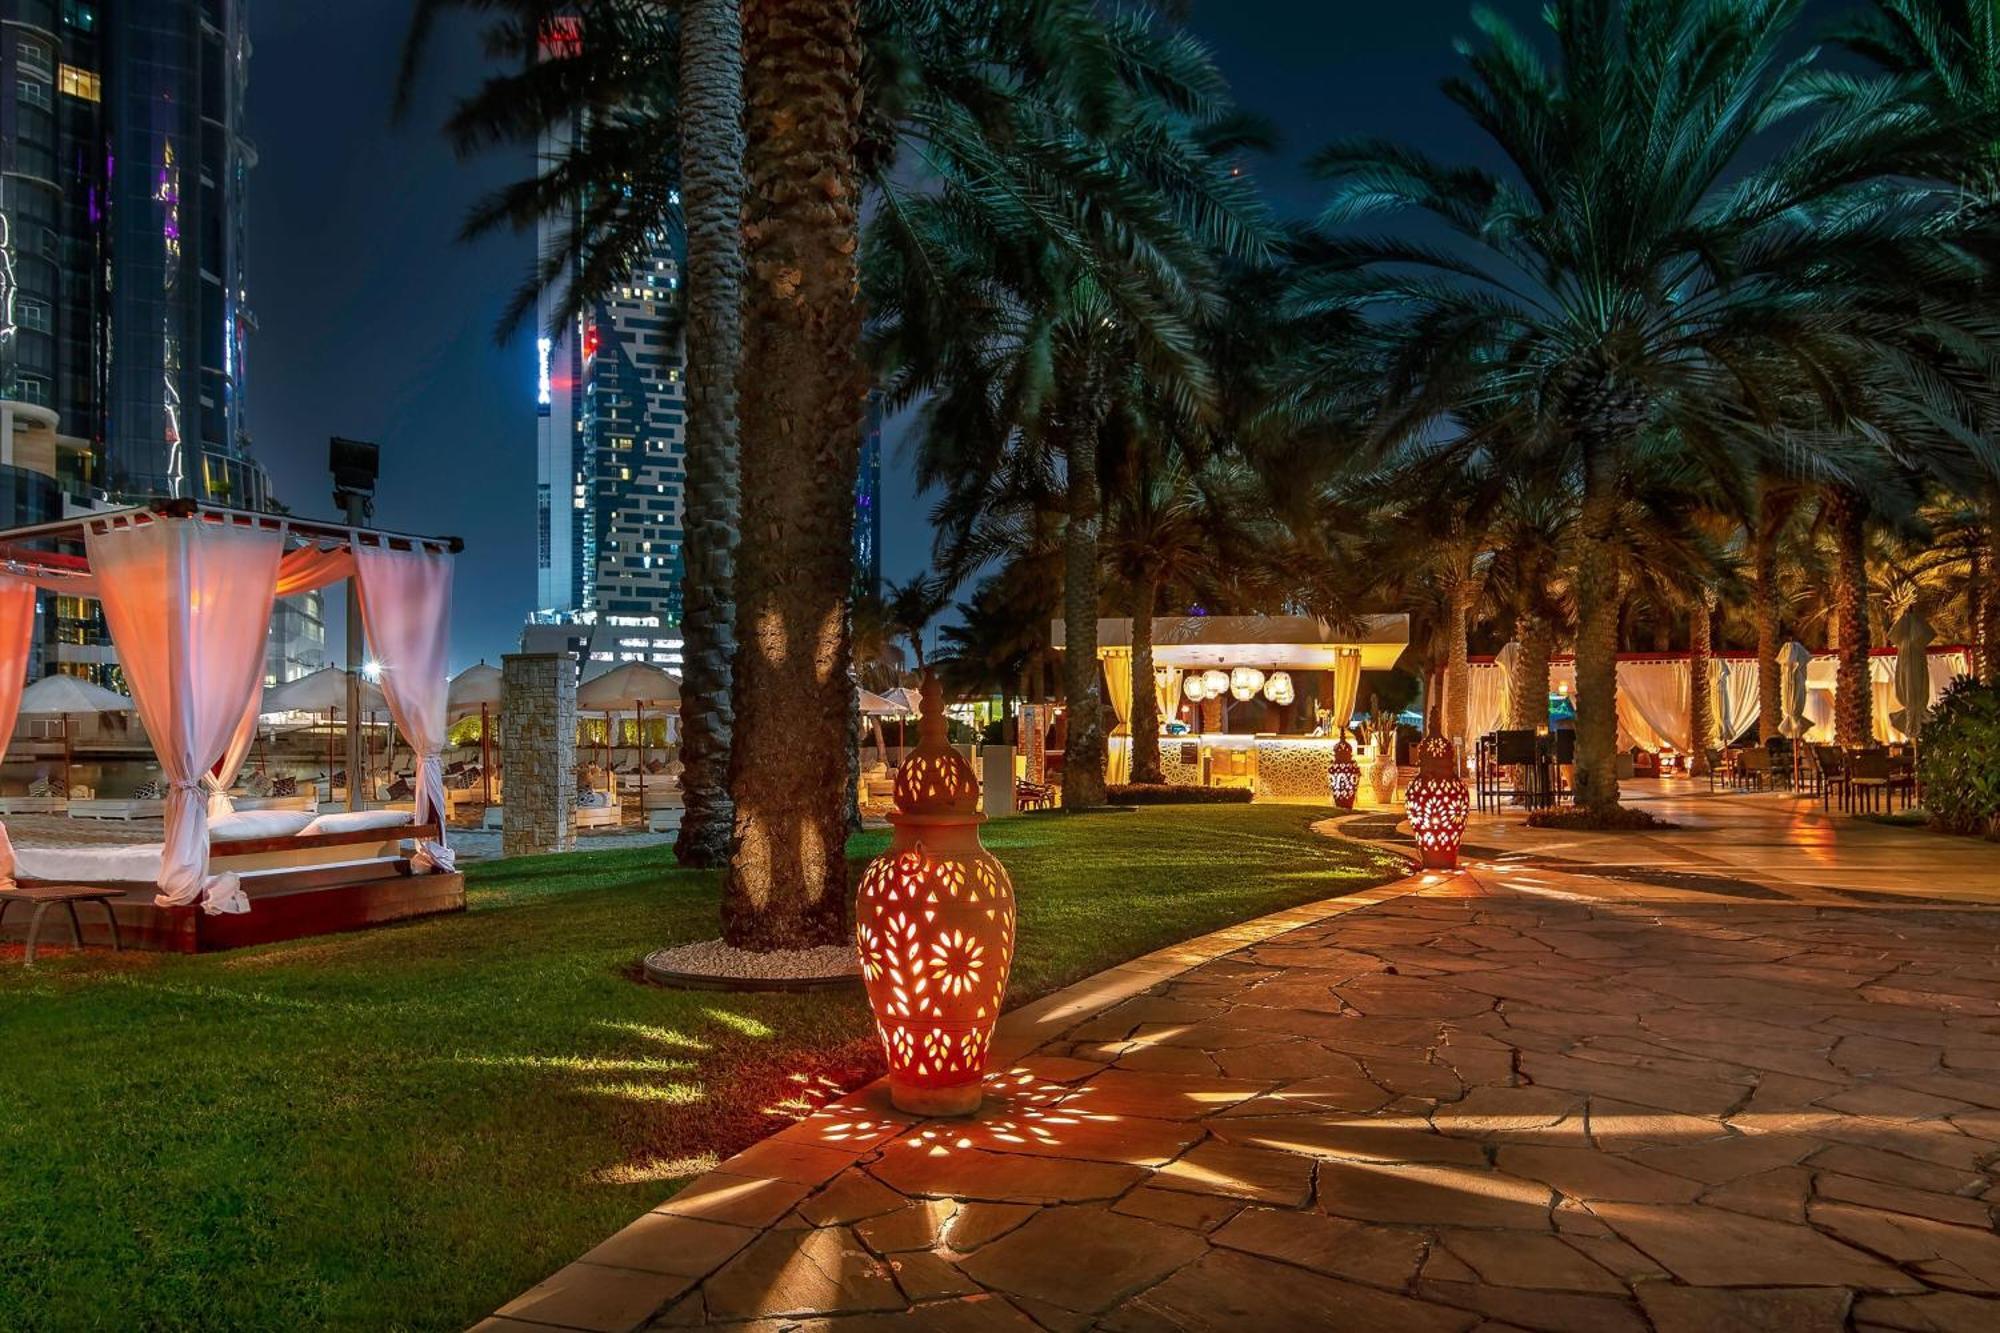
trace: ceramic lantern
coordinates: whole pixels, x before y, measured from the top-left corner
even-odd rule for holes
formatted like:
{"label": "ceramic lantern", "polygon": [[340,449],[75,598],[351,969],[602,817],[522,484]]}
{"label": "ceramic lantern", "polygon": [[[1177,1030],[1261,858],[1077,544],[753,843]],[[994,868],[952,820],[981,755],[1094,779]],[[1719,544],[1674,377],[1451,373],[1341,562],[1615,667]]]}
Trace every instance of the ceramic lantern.
{"label": "ceramic lantern", "polygon": [[1345,810],[1353,810],[1360,783],[1361,775],[1360,768],[1354,757],[1353,747],[1344,736],[1335,745],[1332,758],[1327,769],[1327,781],[1331,797],[1336,807]]}
{"label": "ceramic lantern", "polygon": [[923,681],[919,745],[900,767],[894,785],[891,848],[867,867],[856,894],[856,937],[863,974],[888,1064],[892,1102],[903,1111],[925,1116],[968,1115],[979,1107],[989,1043],[1003,1001],[1014,945],[1015,899],[1008,873],[979,842],[979,787],[969,763],[948,744],[941,691],[934,675],[927,672]]}
{"label": "ceramic lantern", "polygon": [[1419,772],[1405,790],[1406,811],[1425,868],[1447,869],[1456,867],[1459,844],[1470,812],[1467,788],[1459,774],[1455,750],[1450,740],[1436,734],[1426,737],[1415,749]]}

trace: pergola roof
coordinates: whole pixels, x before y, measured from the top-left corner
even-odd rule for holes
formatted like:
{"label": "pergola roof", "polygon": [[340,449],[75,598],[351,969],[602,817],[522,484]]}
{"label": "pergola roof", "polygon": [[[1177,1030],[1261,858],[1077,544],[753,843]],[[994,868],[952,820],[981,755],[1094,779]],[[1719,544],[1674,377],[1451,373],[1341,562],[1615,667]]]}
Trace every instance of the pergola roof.
{"label": "pergola roof", "polygon": [[0,531],[0,572],[8,568],[44,574],[81,576],[89,573],[88,561],[80,552],[49,549],[58,543],[80,546],[90,528],[152,521],[154,517],[197,518],[212,522],[285,531],[309,542],[346,543],[356,538],[403,548],[422,546],[457,553],[463,549],[462,540],[452,536],[424,536],[349,525],[339,522],[237,509],[183,499],[158,499],[143,505],[81,513],[61,520]]}
{"label": "pergola roof", "polygon": [[[1409,642],[1409,617],[1401,613],[1359,616],[1354,624],[1343,627],[1309,616],[1240,616],[1156,617],[1153,622],[1153,654],[1156,665],[1199,668],[1252,666],[1264,669],[1332,670],[1339,652],[1359,651],[1362,670],[1390,670]],[[1130,650],[1133,624],[1129,618],[1101,618],[1097,623],[1099,657],[1111,650]],[[1067,645],[1063,620],[1052,624],[1052,644],[1059,649]]]}

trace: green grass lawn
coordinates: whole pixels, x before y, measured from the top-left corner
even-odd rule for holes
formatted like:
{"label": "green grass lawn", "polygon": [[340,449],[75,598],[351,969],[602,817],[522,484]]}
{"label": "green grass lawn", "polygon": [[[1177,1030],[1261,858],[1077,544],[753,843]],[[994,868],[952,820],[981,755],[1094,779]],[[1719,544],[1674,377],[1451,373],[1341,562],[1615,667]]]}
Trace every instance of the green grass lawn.
{"label": "green grass lawn", "polygon": [[[666,848],[492,862],[470,870],[468,914],[209,957],[59,955],[26,972],[12,946],[0,961],[0,1327],[461,1328],[670,1195],[681,1181],[774,1128],[829,1080],[852,1085],[880,1068],[859,996],[744,996],[669,992],[635,982],[637,959],[652,948],[715,934],[716,876],[676,869]],[[1393,873],[1393,862],[1307,831],[1321,810],[1259,805],[1036,816],[990,825],[986,842],[1010,867],[1020,898],[1020,950],[1009,1000],[1018,1003],[1139,953],[1240,919],[1375,884]],[[851,849],[862,858],[882,850],[887,834],[866,834]]]}

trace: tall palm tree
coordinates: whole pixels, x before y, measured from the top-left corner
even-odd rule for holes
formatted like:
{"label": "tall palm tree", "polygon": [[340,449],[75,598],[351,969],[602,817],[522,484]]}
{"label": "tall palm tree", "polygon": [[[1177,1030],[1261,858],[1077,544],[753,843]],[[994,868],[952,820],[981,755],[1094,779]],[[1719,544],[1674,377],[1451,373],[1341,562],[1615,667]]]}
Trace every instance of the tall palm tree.
{"label": "tall palm tree", "polygon": [[885,597],[885,611],[889,626],[911,645],[917,671],[925,667],[924,637],[931,624],[951,605],[949,587],[944,581],[924,575],[917,575],[900,584],[892,584]]}
{"label": "tall palm tree", "polygon": [[837,944],[844,936],[850,714],[853,706],[848,598],[852,583],[853,490],[869,381],[860,360],[862,321],[857,264],[861,181],[857,170],[863,57],[858,0],[746,0],[743,11],[746,130],[745,300],[741,476],[745,538],[738,559],[739,650],[733,687],[736,721],[728,784],[735,807],[735,849],[724,878],[723,939],[735,947],[761,951]]}
{"label": "tall palm tree", "polygon": [[[1489,10],[1474,14],[1484,38],[1444,90],[1505,157],[1506,172],[1442,165],[1397,143],[1337,143],[1316,158],[1336,188],[1325,222],[1341,226],[1386,209],[1419,212],[1451,235],[1449,246],[1391,237],[1359,240],[1301,281],[1301,309],[1369,311],[1380,346],[1386,405],[1372,424],[1381,444],[1456,427],[1469,407],[1533,451],[1542,465],[1574,477],[1581,499],[1573,540],[1578,720],[1577,801],[1601,815],[1616,807],[1615,657],[1624,587],[1616,552],[1627,462],[1649,431],[1700,458],[1722,458],[1752,439],[1817,427],[1822,467],[1838,470],[1837,442],[1874,405],[1863,391],[1910,332],[1910,322],[1854,314],[1932,284],[1962,288],[1968,261],[1952,245],[1945,191],[1911,181],[1935,176],[1952,134],[1888,96],[1829,107],[1801,125],[1801,70],[1781,57],[1801,0],[1669,0],[1637,6],[1606,0],[1555,0],[1547,9],[1554,60]],[[1809,386],[1803,411],[1772,386]],[[1781,143],[1762,137],[1775,126],[1792,130]]]}
{"label": "tall palm tree", "polygon": [[726,781],[734,718],[730,683],[735,651],[735,559],[740,510],[737,380],[742,350],[744,147],[742,120],[742,41],[740,0],[683,0],[679,60],[682,180],[679,198],[686,221],[686,431],[683,560],[682,792],[686,808],[675,848],[682,864],[713,867],[726,863],[735,822]]}
{"label": "tall palm tree", "polygon": [[1831,636],[1837,661],[1835,705],[1835,743],[1851,747],[1872,741],[1872,687],[1869,662],[1871,639],[1868,615],[1868,575],[1866,553],[1867,500],[1857,489],[1833,484],[1823,492],[1821,519],[1832,537],[1836,555],[1834,573]]}
{"label": "tall palm tree", "polygon": [[[1916,102],[1963,130],[1953,174],[1972,209],[1989,213],[2000,203],[2000,131],[2000,11],[1991,0],[1874,0],[1873,7],[1849,22],[1836,36],[1850,49],[1902,81]],[[1983,564],[1990,583],[1981,595],[1982,615],[1974,628],[1975,672],[2000,680],[2000,447],[1988,436],[1976,451],[1979,481],[1965,490],[1984,507],[1987,528]],[[1839,95],[1867,95],[1849,86],[1842,86]]]}
{"label": "tall palm tree", "polygon": [[1024,90],[1016,99],[1018,141],[993,172],[944,175],[928,192],[892,191],[870,234],[869,272],[878,362],[887,368],[895,402],[928,398],[920,420],[918,479],[978,497],[989,477],[1009,470],[1055,480],[1064,513],[1064,677],[1068,716],[1062,801],[1074,809],[1103,803],[1106,745],[1095,630],[1101,602],[1102,463],[1113,416],[1140,397],[1162,397],[1185,417],[1214,412],[1214,379],[1202,353],[1198,325],[1219,306],[1219,256],[1261,252],[1261,218],[1246,182],[1229,170],[1224,155],[1243,140],[1243,127],[1226,117],[1226,90],[1203,49],[1181,38],[1153,40],[1151,27],[1125,16],[1108,21],[1126,54],[1103,72],[1116,109],[1099,130],[1084,131]]}

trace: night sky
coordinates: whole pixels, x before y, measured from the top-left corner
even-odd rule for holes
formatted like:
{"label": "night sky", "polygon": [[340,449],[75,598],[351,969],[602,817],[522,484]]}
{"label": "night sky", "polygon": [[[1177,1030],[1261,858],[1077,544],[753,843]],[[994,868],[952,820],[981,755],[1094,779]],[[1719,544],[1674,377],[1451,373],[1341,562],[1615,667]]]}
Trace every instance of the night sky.
{"label": "night sky", "polygon": [[[331,513],[324,441],[333,433],[380,441],[384,455],[376,518],[381,527],[461,535],[467,543],[457,582],[453,669],[512,650],[535,594],[533,341],[525,333],[496,345],[493,323],[530,259],[531,238],[503,236],[464,246],[456,232],[470,202],[523,170],[526,159],[496,152],[462,164],[436,132],[453,94],[472,87],[483,68],[471,25],[445,29],[431,52],[415,107],[406,124],[392,125],[389,105],[410,0],[351,0],[339,5],[253,0],[249,132],[262,158],[252,175],[249,296],[260,323],[249,354],[248,409],[256,450],[270,470],[277,495],[302,514]],[[1275,119],[1284,137],[1277,157],[1255,168],[1280,213],[1309,216],[1321,195],[1297,163],[1325,140],[1348,134],[1388,134],[1456,159],[1477,150],[1462,120],[1435,87],[1456,65],[1451,39],[1472,32],[1462,0],[1416,0],[1402,5],[1216,0],[1195,4],[1192,27],[1213,46],[1243,105]],[[916,495],[891,422],[884,469],[884,577],[904,578],[929,566],[928,500]],[[1540,6],[1533,0],[1499,0],[1491,6],[1528,24]],[[330,608],[329,645],[339,644],[339,608]]]}

